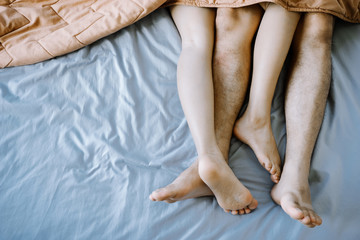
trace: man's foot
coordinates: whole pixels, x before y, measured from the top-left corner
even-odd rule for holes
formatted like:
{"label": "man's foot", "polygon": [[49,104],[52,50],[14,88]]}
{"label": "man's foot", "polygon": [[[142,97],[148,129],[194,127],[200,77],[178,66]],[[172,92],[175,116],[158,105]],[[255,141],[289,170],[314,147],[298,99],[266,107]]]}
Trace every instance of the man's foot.
{"label": "man's foot", "polygon": [[234,129],[234,133],[237,138],[243,142],[251,147],[254,152],[260,163],[271,175],[271,180],[276,183],[278,183],[280,179],[281,172],[280,167],[281,162],[276,143],[272,132],[271,125],[271,121],[250,121],[249,118],[245,115],[236,121]]}
{"label": "man's foot", "polygon": [[272,199],[283,208],[284,211],[292,218],[299,221],[308,227],[312,228],[316,226],[321,225],[322,221],[321,217],[316,214],[312,207],[309,185],[306,178],[306,180],[299,181],[291,176],[287,177],[282,175],[280,182],[274,186],[271,192]]}
{"label": "man's foot", "polygon": [[163,201],[169,203],[173,203],[177,201],[193,198],[205,196],[213,196],[212,192],[209,188],[202,180],[199,175],[198,170],[198,161],[196,161],[187,169],[183,172],[170,184],[163,188],[158,189],[152,192],[148,199],[155,201]]}
{"label": "man's foot", "polygon": [[231,169],[228,165],[224,160],[220,151],[218,153],[199,156],[199,174],[202,180],[207,184],[214,194],[219,204],[226,212],[230,212],[235,215],[249,213],[257,207],[258,203],[252,196],[248,189],[238,180]]}

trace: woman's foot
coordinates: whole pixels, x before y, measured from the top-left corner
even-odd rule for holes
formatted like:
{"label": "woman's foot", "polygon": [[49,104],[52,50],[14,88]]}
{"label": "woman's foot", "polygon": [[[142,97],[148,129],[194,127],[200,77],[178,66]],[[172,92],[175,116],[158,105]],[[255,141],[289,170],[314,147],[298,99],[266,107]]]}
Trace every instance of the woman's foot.
{"label": "woman's foot", "polygon": [[237,138],[243,142],[251,147],[259,161],[262,166],[271,174],[271,180],[276,183],[278,183],[280,179],[281,172],[280,167],[281,162],[276,143],[272,132],[270,119],[266,121],[262,119],[256,120],[251,120],[245,113],[241,118],[236,121],[234,129],[234,133]]}
{"label": "woman's foot", "polygon": [[272,199],[283,208],[284,211],[292,218],[299,221],[308,227],[313,227],[321,225],[322,221],[321,217],[313,210],[311,201],[309,184],[307,179],[299,179],[293,176],[297,174],[292,174],[287,176],[283,174],[283,175],[279,183],[274,186],[271,192]]}
{"label": "woman's foot", "polygon": [[158,189],[152,192],[148,199],[155,201],[164,201],[168,203],[172,203],[178,201],[193,198],[205,196],[213,196],[213,194],[209,188],[202,180],[199,175],[198,170],[198,161],[196,161],[187,169],[183,172],[170,184],[163,188]]}
{"label": "woman's foot", "polygon": [[258,203],[252,196],[250,192],[236,177],[231,169],[228,165],[224,160],[220,151],[215,154],[211,154],[203,155],[199,156],[199,176],[213,192],[219,204],[226,212],[230,212],[235,215],[249,213],[257,207]]}

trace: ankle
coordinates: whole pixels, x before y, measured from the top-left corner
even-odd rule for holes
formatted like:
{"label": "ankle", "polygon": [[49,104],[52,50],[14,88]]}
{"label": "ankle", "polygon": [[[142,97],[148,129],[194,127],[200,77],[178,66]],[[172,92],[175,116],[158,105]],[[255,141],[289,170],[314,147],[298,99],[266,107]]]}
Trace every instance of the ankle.
{"label": "ankle", "polygon": [[291,158],[291,154],[287,152],[285,156],[285,159],[282,172],[284,176],[288,176],[289,178],[293,178],[299,180],[308,180],[310,168],[310,158],[307,159],[300,154],[298,156]]}
{"label": "ankle", "polygon": [[269,125],[271,123],[270,116],[271,115],[266,116],[266,114],[253,111],[250,110],[244,114],[244,116],[246,120],[250,125],[253,128],[262,128]]}
{"label": "ankle", "polygon": [[203,148],[199,148],[197,152],[200,159],[205,157],[205,158],[209,157],[211,158],[220,156],[223,157],[223,156],[218,145],[215,142],[214,144],[210,144],[206,145],[207,146]]}
{"label": "ankle", "polygon": [[308,185],[308,179],[309,175],[308,172],[306,172],[302,170],[296,168],[292,168],[288,169],[284,168],[281,176],[280,181],[282,180],[286,182],[287,185],[296,186],[301,186]]}
{"label": "ankle", "polygon": [[199,163],[210,162],[208,161],[213,162],[215,160],[219,160],[219,159],[223,160],[223,156],[221,152],[220,151],[218,152],[215,151],[211,152],[203,152],[198,154],[198,159]]}

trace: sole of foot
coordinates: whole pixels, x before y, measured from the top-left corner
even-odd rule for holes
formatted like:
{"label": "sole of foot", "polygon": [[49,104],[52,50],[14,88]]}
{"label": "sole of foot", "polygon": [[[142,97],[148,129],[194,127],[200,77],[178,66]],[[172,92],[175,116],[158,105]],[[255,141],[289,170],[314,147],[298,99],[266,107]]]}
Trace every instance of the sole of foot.
{"label": "sole of foot", "polygon": [[228,165],[222,158],[221,152],[219,154],[199,156],[199,175],[202,180],[206,183],[214,194],[219,204],[226,212],[230,212],[235,215],[248,213],[255,209],[258,204],[257,200],[253,198],[250,192],[237,178],[234,174],[231,169]]}
{"label": "sole of foot", "polygon": [[258,160],[263,167],[271,174],[270,178],[274,183],[278,183],[280,180],[281,170],[280,166],[281,162],[276,143],[275,139],[272,132],[271,125],[270,121],[249,121],[246,116],[242,116],[241,118],[236,121],[234,129],[234,135],[241,141],[248,145],[254,152]]}

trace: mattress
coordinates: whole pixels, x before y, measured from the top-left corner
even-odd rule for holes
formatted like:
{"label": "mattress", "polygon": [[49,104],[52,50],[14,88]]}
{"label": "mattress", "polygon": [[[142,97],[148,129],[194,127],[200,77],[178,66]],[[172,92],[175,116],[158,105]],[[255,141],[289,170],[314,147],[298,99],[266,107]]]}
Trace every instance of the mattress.
{"label": "mattress", "polygon": [[[323,123],[314,152],[309,180],[314,208],[324,221],[320,227],[310,229],[286,215],[281,208],[272,201],[270,193],[273,184],[249,147],[234,138],[231,142],[229,163],[235,174],[250,191],[259,202],[258,208],[251,214],[239,216],[224,213],[213,197],[191,199],[170,204],[150,201],[147,196],[155,189],[166,185],[173,180],[196,159],[196,151],[178,98],[176,82],[176,66],[180,51],[180,38],[167,10],[160,9],[138,22],[91,45],[69,54],[32,65],[0,69],[0,239],[300,239],[360,239],[359,221],[360,147],[360,25],[336,21],[332,52],[332,82]],[[286,136],[283,103],[283,91],[285,79],[281,76],[275,95],[272,112],[272,123],[280,154],[283,158],[286,145]]]}

